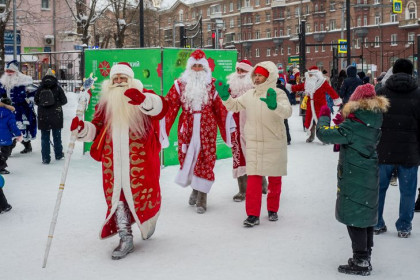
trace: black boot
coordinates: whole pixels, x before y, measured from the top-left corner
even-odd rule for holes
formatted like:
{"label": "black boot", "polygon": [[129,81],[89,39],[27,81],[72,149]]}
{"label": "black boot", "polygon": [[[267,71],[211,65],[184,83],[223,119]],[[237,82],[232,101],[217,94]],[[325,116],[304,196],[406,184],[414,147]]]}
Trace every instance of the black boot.
{"label": "black boot", "polygon": [[419,190],[419,194],[415,203],[415,212],[420,212],[420,188],[417,190]]}
{"label": "black boot", "polygon": [[19,153],[24,154],[32,152],[31,142],[29,141],[26,142],[22,141],[22,145],[23,144],[25,148]]}
{"label": "black boot", "polygon": [[243,223],[244,225],[244,226],[248,227],[252,227],[256,225],[259,225],[260,223],[259,217],[255,216],[251,216],[253,215],[249,216],[248,216],[246,220],[245,219]]}
{"label": "black boot", "polygon": [[351,258],[348,260],[348,264],[344,265],[340,265],[338,268],[338,272],[348,274],[366,276],[370,275],[372,268],[368,259],[366,258],[362,259],[358,258]]}

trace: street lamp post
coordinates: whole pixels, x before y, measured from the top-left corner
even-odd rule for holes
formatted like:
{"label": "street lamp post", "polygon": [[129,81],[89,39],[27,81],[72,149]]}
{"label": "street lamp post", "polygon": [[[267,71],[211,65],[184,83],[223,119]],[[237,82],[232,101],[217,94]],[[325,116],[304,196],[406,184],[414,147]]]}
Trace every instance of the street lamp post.
{"label": "street lamp post", "polygon": [[139,7],[139,17],[140,37],[140,47],[143,48],[144,46],[144,4],[143,0],[140,0]]}
{"label": "street lamp post", "polygon": [[351,39],[350,20],[350,0],[346,0],[346,24],[347,42],[347,65],[348,67],[351,63]]}

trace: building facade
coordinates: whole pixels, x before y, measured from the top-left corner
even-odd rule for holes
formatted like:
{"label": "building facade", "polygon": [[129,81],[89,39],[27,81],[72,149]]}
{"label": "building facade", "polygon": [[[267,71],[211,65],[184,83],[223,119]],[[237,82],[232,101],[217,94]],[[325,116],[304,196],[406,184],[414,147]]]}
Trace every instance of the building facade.
{"label": "building facade", "polygon": [[[306,25],[305,40],[308,45],[305,50],[307,67],[315,65],[322,69],[331,70],[333,61],[333,49],[340,39],[346,39],[346,19],[345,0],[210,0],[187,4],[179,0],[170,7],[160,12],[160,42],[163,47],[179,47],[181,42],[179,27],[186,29],[196,25],[201,18],[202,26],[202,40],[187,34],[187,46],[192,47],[238,49],[238,59],[247,58],[253,63],[269,60],[286,68],[296,66],[300,54],[299,43],[300,24],[304,20]],[[351,22],[351,63],[357,64],[358,69],[373,74],[388,70],[397,58],[405,57],[414,61],[417,50],[417,36],[420,32],[419,17],[419,8],[420,0],[411,0],[403,1],[403,12],[399,14],[392,14],[392,0],[350,0]],[[346,58],[339,58],[338,70],[346,67]]]}

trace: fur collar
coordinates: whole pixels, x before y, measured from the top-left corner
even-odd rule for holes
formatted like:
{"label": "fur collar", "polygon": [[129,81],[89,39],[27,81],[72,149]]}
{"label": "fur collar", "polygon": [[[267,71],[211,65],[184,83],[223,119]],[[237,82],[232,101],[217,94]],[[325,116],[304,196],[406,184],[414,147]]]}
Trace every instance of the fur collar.
{"label": "fur collar", "polygon": [[388,110],[389,104],[390,106],[388,99],[382,96],[376,96],[373,98],[368,98],[362,99],[355,101],[350,101],[343,107],[342,114],[344,118],[347,118],[349,114],[353,113],[358,110],[364,110],[384,113]]}

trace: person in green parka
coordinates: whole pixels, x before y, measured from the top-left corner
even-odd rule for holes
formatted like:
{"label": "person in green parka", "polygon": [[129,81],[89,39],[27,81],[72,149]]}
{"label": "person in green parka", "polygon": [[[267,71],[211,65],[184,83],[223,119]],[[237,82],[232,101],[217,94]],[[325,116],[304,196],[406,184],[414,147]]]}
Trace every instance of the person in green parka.
{"label": "person in green parka", "polygon": [[343,107],[342,111],[334,120],[335,125],[330,127],[330,109],[326,106],[322,106],[316,134],[318,139],[324,143],[340,144],[337,172],[337,182],[336,219],[347,226],[348,232],[352,243],[353,257],[348,260],[348,264],[339,266],[338,271],[342,273],[361,275],[370,275],[372,268],[370,260],[373,244],[373,227],[377,222],[378,216],[377,212],[378,206],[379,179],[378,158],[376,147],[380,139],[383,114],[390,105],[385,97],[377,96],[372,84],[359,85],[351,96],[348,103]]}

